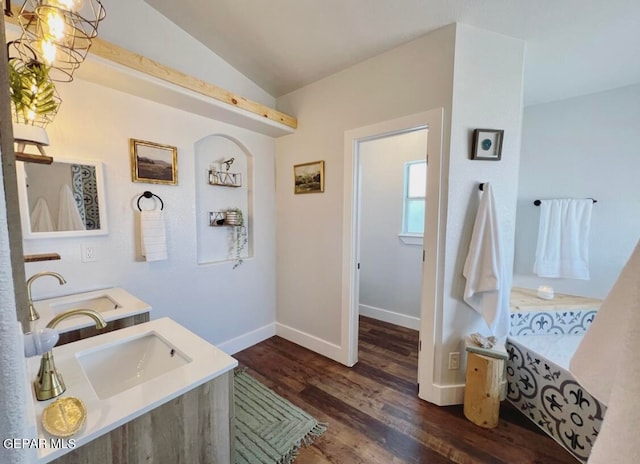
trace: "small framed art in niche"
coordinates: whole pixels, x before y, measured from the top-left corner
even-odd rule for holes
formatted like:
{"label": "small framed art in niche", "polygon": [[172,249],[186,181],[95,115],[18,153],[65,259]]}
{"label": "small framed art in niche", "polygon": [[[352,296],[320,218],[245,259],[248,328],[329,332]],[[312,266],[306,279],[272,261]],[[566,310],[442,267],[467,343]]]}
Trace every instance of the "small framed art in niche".
{"label": "small framed art in niche", "polygon": [[294,165],[294,194],[313,193],[320,193],[324,192],[324,161],[316,161],[308,163]]}
{"label": "small framed art in niche", "polygon": [[496,161],[501,159],[501,154],[504,130],[484,129],[475,129],[473,135],[473,142],[472,155],[471,159],[476,160],[494,160]]}
{"label": "small framed art in niche", "polygon": [[177,184],[177,148],[172,146],[166,145],[140,140],[130,139],[130,149],[132,181],[137,182],[160,184]]}

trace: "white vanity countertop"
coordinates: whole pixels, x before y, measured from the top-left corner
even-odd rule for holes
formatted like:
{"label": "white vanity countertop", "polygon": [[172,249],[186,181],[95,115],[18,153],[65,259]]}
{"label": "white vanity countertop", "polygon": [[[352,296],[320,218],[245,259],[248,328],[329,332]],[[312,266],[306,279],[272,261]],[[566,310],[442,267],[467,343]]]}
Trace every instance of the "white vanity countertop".
{"label": "white vanity countertop", "polygon": [[[87,416],[85,425],[72,437],[75,441],[75,449],[163,404],[233,369],[239,363],[234,359],[169,318],[163,318],[111,332],[54,348],[53,352],[58,372],[62,375],[67,389],[60,397],[73,396],[82,400],[86,406]],[[101,400],[91,385],[78,360],[78,356],[105,347],[116,346],[125,341],[139,338],[154,333],[190,361],[187,363],[138,385]],[[45,401],[37,401],[33,392],[33,400],[38,430],[38,438],[49,441],[53,437],[44,430],[41,423],[42,411],[57,398]],[[73,450],[69,448],[47,448],[38,449],[40,463],[47,463]],[[40,363],[40,356],[28,358],[28,374],[31,379],[35,379]]]}
{"label": "white vanity countertop", "polygon": [[[36,323],[40,328],[44,328],[49,321],[63,310],[59,309],[70,306],[76,309],[87,307],[79,303],[72,304],[76,302],[107,297],[118,303],[119,308],[106,311],[99,311],[107,322],[151,311],[151,306],[122,288],[114,287],[103,289],[34,301],[34,305],[41,318]],[[55,327],[59,333],[67,332],[96,325],[90,318],[79,316],[64,319]]]}

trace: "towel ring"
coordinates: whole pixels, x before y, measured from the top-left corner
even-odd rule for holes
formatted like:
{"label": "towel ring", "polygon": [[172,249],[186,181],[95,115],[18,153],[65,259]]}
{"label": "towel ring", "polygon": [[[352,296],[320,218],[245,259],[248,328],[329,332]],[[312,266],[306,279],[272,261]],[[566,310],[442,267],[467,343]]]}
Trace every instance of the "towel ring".
{"label": "towel ring", "polygon": [[146,198],[150,198],[155,197],[160,201],[161,205],[161,210],[163,210],[164,206],[163,200],[157,195],[152,193],[151,191],[144,191],[139,197],[137,201],[137,206],[140,211],[142,211],[141,207],[140,206],[140,201],[143,197]]}

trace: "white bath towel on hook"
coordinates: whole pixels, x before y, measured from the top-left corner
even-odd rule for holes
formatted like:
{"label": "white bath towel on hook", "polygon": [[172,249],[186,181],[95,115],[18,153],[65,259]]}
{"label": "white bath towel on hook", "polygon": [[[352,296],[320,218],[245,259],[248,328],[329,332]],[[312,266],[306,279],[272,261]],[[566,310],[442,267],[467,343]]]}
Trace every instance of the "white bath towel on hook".
{"label": "white bath towel on hook", "polygon": [[489,183],[484,183],[483,191],[478,210],[472,234],[470,246],[463,270],[463,275],[467,280],[464,292],[464,301],[475,310],[482,315],[486,322],[492,335],[501,338],[507,336],[509,329],[509,302],[510,286],[508,277],[505,271],[503,246],[501,242],[498,219],[492,189]]}
{"label": "white bath towel on hook", "polygon": [[540,218],[534,271],[539,277],[566,278],[589,280],[589,238],[593,199],[553,199],[551,200],[542,200],[540,207]]}

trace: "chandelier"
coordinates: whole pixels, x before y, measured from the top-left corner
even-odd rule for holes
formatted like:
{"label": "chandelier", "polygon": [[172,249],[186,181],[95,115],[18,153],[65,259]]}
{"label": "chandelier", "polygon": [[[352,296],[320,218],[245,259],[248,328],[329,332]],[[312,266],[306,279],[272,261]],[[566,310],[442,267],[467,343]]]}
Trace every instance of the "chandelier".
{"label": "chandelier", "polygon": [[49,76],[53,81],[64,82],[72,81],[74,72],[85,59],[92,41],[98,34],[98,23],[105,18],[105,9],[99,0],[26,0],[17,16],[23,32],[20,42],[29,49],[20,51],[23,61],[33,50],[37,55],[39,61],[50,67]]}
{"label": "chandelier", "polygon": [[[24,156],[25,145],[35,145],[45,161],[36,161],[50,163],[53,159],[46,156],[43,147],[50,143],[44,127],[53,120],[62,102],[57,93],[54,82],[71,82],[75,71],[85,59],[92,41],[98,34],[98,24],[105,18],[105,11],[100,0],[26,0],[20,10],[17,20],[23,30],[20,39],[7,43],[11,105],[15,143],[19,144],[16,153]],[[12,17],[10,1],[6,0],[4,14]]]}

